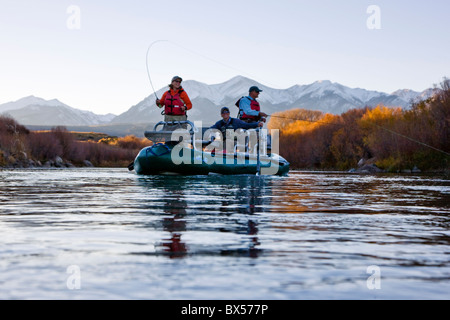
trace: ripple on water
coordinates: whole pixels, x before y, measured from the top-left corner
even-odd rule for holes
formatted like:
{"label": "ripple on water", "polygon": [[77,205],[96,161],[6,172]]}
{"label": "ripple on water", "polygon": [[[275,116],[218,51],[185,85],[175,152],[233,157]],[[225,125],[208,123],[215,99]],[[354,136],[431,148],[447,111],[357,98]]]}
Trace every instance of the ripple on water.
{"label": "ripple on water", "polygon": [[[0,170],[0,233],[3,237],[0,252],[0,299],[42,298],[171,299],[326,299],[418,298],[448,299],[450,290],[449,243],[450,181],[440,176],[358,175],[335,172],[291,172],[288,177],[227,176],[163,176],[147,177],[137,176],[123,169],[73,169],[67,170]],[[379,266],[382,273],[382,290],[368,290],[367,285],[367,268],[372,265]],[[73,291],[67,288],[67,268],[72,264],[81,269],[82,289]]]}

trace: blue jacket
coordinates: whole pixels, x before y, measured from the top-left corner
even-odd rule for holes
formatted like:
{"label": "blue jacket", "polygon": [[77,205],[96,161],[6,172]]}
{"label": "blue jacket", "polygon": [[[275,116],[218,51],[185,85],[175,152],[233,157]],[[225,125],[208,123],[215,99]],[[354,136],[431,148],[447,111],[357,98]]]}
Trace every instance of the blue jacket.
{"label": "blue jacket", "polygon": [[220,130],[224,127],[230,128],[231,127],[235,130],[240,129],[238,128],[246,129],[250,129],[257,128],[258,126],[258,122],[256,122],[248,123],[236,118],[232,118],[230,117],[227,123],[223,120],[223,119],[217,122],[212,126],[211,125],[210,129],[216,129]]}
{"label": "blue jacket", "polygon": [[242,112],[250,116],[259,116],[260,112],[251,108],[251,104],[252,100],[256,100],[248,96],[242,98],[239,103],[239,108],[242,116]]}

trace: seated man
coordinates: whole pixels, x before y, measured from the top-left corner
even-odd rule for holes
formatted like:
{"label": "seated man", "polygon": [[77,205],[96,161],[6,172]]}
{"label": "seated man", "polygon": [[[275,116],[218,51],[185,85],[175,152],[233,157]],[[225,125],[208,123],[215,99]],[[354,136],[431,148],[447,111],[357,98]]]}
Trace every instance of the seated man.
{"label": "seated man", "polygon": [[263,127],[264,123],[262,122],[252,122],[248,123],[243,121],[236,118],[230,118],[230,110],[226,107],[222,107],[221,112],[222,120],[220,120],[210,127],[210,129],[216,129],[222,132],[222,138],[224,142],[224,153],[225,151],[225,143],[227,135],[226,134],[227,129],[235,130],[240,129],[253,129],[259,127]]}

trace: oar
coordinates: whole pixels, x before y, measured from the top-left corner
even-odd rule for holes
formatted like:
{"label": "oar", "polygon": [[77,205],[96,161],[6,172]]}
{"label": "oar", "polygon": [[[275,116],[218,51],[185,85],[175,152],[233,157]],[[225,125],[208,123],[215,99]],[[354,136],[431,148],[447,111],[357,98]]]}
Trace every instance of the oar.
{"label": "oar", "polygon": [[259,176],[260,176],[261,172],[260,155],[260,128],[258,128],[256,129],[257,135],[257,171],[256,175]]}

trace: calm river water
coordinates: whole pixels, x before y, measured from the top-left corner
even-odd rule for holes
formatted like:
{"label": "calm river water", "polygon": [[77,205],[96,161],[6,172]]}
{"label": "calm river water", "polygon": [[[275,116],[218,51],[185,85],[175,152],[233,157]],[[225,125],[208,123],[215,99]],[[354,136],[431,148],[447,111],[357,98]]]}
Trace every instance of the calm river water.
{"label": "calm river water", "polygon": [[450,299],[450,178],[438,175],[362,175],[332,172],[292,172],[286,177],[224,176],[138,176],[123,169],[55,169],[51,170],[0,170],[0,299],[306,299]]}

